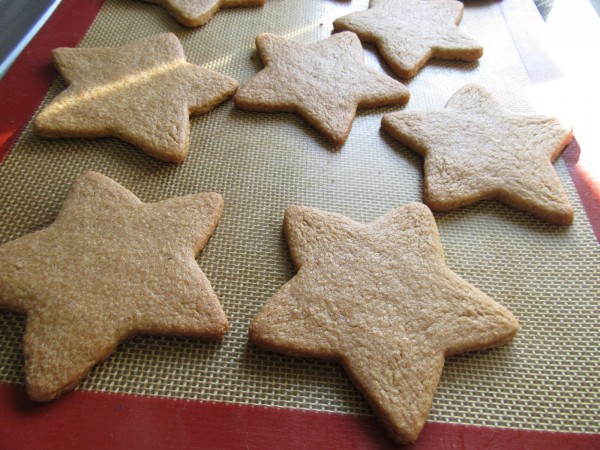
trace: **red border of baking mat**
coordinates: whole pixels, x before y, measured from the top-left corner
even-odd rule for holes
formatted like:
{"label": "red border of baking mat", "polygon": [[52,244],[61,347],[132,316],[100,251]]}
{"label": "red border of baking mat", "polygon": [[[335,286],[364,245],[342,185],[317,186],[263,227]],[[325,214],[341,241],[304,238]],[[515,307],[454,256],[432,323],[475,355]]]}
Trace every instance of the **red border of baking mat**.
{"label": "red border of baking mat", "polygon": [[[155,448],[243,448],[256,449],[279,448],[334,448],[338,449],[397,448],[374,418],[353,415],[280,408],[79,391],[72,392],[57,402],[38,404],[29,401],[22,386],[0,382],[0,448]],[[7,155],[47,92],[56,75],[51,63],[51,49],[62,46],[75,47],[86,33],[105,0],[63,0],[53,15],[11,67],[0,82],[0,164]],[[428,422],[417,442],[405,449],[481,449],[502,448],[506,450],[537,449],[541,450],[600,449],[600,436],[595,434],[561,433]],[[600,240],[600,192],[577,165],[580,149],[575,139],[562,154],[599,240]]]}
{"label": "red border of baking mat", "polygon": [[78,391],[69,393],[59,401],[41,404],[29,401],[22,386],[0,384],[0,404],[9,406],[0,410],[0,448],[20,449],[37,447],[41,444],[45,448],[142,448],[146,450],[171,448],[184,449],[198,448],[207,449],[395,449],[418,450],[433,449],[480,450],[498,448],[505,450],[585,450],[600,449],[600,436],[592,434],[544,432],[518,429],[485,427],[428,422],[417,442],[409,446],[400,446],[391,441],[374,418],[354,415],[236,404],[207,402]]}
{"label": "red border of baking mat", "polygon": [[0,164],[5,158],[45,96],[57,74],[52,65],[52,49],[59,47],[75,47],[87,32],[103,4],[104,0],[63,0],[44,25],[26,47],[0,81]]}

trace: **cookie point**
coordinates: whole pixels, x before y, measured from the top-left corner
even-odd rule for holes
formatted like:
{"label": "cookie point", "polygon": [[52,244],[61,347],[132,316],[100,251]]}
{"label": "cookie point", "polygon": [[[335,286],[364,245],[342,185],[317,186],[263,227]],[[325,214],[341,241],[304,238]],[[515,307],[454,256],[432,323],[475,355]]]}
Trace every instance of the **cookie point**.
{"label": "cookie point", "polygon": [[109,180],[106,176],[98,172],[90,170],[88,170],[83,172],[78,176],[77,177],[75,181],[78,182],[104,181]]}
{"label": "cookie point", "polygon": [[571,205],[566,205],[563,210],[552,216],[544,217],[550,222],[555,224],[564,226],[573,224],[574,219],[574,211]]}
{"label": "cookie point", "polygon": [[511,313],[510,318],[511,331],[510,332],[510,339],[514,338],[518,333],[520,329],[520,325],[516,317]]}
{"label": "cookie point", "polygon": [[181,164],[185,159],[188,153],[188,148],[189,142],[183,147],[175,148],[168,152],[152,152],[146,150],[148,154],[162,161],[177,164]]}
{"label": "cookie point", "polygon": [[412,210],[433,217],[433,214],[431,210],[426,204],[419,202],[412,202],[410,203],[405,205],[404,208],[408,210]]}
{"label": "cookie point", "polygon": [[209,202],[215,207],[219,209],[222,209],[224,205],[224,200],[222,196],[218,193],[214,192],[209,192],[205,194]]}
{"label": "cookie point", "polygon": [[257,330],[257,326],[256,321],[257,323],[257,318],[255,317],[250,323],[248,327],[248,337],[251,342],[255,342],[256,337],[257,338],[259,331]]}
{"label": "cookie point", "polygon": [[39,386],[33,385],[28,382],[26,386],[27,397],[28,396],[30,400],[41,403],[48,402],[55,400],[62,395],[63,391],[50,391],[46,389],[40,388]]}
{"label": "cookie point", "polygon": [[179,40],[175,34],[171,32],[164,32],[166,33],[162,33],[157,36],[158,37],[171,40],[175,42],[179,42]]}
{"label": "cookie point", "polygon": [[229,325],[228,320],[224,316],[222,322],[215,324],[215,328],[211,337],[212,337],[217,340],[222,340],[225,336],[229,329]]}
{"label": "cookie point", "polygon": [[265,32],[258,34],[255,39],[255,42],[258,46],[260,42],[270,39],[276,38],[277,36],[271,33]]}
{"label": "cookie point", "polygon": [[284,219],[288,221],[290,217],[296,216],[302,214],[307,208],[303,206],[297,205],[294,205],[287,207],[284,213]]}
{"label": "cookie point", "polygon": [[45,115],[42,110],[35,118],[32,125],[33,125],[33,130],[35,134],[41,137],[50,137],[52,136],[48,135],[45,129],[47,125],[45,125],[45,119],[44,121]]}

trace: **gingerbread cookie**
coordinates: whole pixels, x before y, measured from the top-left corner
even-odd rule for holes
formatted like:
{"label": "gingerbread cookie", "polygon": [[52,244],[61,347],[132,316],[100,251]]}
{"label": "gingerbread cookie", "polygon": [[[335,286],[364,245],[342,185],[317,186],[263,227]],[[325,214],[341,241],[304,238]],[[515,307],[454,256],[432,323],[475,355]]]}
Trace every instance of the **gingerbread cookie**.
{"label": "gingerbread cookie", "polygon": [[368,68],[364,62],[363,50],[355,33],[340,33],[313,44],[305,45],[293,42],[271,34],[261,34],[255,39],[258,52],[266,67],[239,89],[234,97],[235,106],[247,110],[269,112],[297,112],[336,146],[343,145],[350,131],[357,109],[394,104],[405,104],[409,98],[409,93],[405,86],[381,72]]}
{"label": "gingerbread cookie", "polygon": [[495,199],[556,224],[570,224],[573,220],[573,210],[552,163],[571,140],[572,130],[564,127],[555,119],[541,116],[515,114],[508,112],[481,87],[474,85],[467,85],[455,93],[442,111],[417,112],[405,111],[384,115],[381,127],[399,141],[424,157],[424,202],[435,211],[447,211],[487,199]]}
{"label": "gingerbread cookie", "polygon": [[157,4],[162,6],[179,22],[183,25],[190,27],[195,27],[203,25],[209,21],[219,9],[233,7],[254,7],[264,5],[265,0],[143,0],[149,3]]}
{"label": "gingerbread cookie", "polygon": [[334,20],[334,30],[346,30],[356,32],[362,41],[375,44],[385,60],[400,77],[407,79],[414,77],[423,65],[431,58],[471,61],[479,59],[483,53],[483,48],[476,42],[461,31],[457,26],[460,22],[463,14],[463,3],[455,0],[371,0],[369,9],[365,11],[355,12]]}
{"label": "gingerbread cookie", "polygon": [[415,203],[391,211],[372,223],[360,224],[340,215],[298,206],[288,208],[285,213],[284,228],[297,274],[277,292],[251,322],[249,333],[251,341],[263,348],[292,355],[332,359],[340,362],[396,440],[409,443],[417,438],[427,418],[446,356],[503,344],[516,334],[519,324],[510,312],[451,271],[446,265],[434,218],[426,206]]}
{"label": "gingerbread cookie", "polygon": [[87,172],[74,181],[56,221],[46,228],[0,246],[0,307],[27,314],[24,342],[26,385],[30,398],[37,401],[49,401],[75,387],[94,365],[109,356],[122,341],[137,334],[181,335],[213,339],[221,339],[228,328],[227,319],[211,286],[195,259],[215,229],[223,207],[221,195],[214,193],[193,194],[146,205],[130,192],[112,180],[98,173]]}
{"label": "gingerbread cookie", "polygon": [[60,48],[53,51],[54,64],[70,86],[38,114],[33,125],[37,134],[46,138],[77,137],[89,138],[114,136],[137,146],[157,159],[172,162],[182,162],[187,154],[189,146],[189,115],[206,113],[233,95],[237,87],[237,81],[218,73],[186,62],[181,44],[174,34],[166,33],[138,40],[120,48]]}

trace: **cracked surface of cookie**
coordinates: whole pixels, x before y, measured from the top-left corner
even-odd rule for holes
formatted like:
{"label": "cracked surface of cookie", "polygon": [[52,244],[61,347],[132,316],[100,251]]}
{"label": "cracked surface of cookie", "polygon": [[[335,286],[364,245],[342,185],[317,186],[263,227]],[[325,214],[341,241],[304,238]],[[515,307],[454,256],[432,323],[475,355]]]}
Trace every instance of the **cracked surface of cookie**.
{"label": "cracked surface of cookie", "polygon": [[571,140],[572,130],[561,125],[557,119],[535,115],[514,114],[507,111],[482,87],[475,85],[466,85],[452,96],[443,110],[422,112],[406,111],[385,115],[382,120],[382,128],[396,139],[424,157],[424,202],[435,211],[448,211],[486,199],[495,199],[556,224],[568,224],[572,222],[574,213],[561,182],[552,164]]}
{"label": "cracked surface of cookie", "polygon": [[347,32],[334,35],[324,40],[306,45],[287,40],[272,34],[261,34],[256,39],[256,47],[265,67],[238,90],[234,98],[235,105],[242,109],[266,112],[294,112],[299,114],[336,146],[342,146],[347,138],[358,108],[368,108],[394,104],[404,105],[409,99],[409,93],[405,86],[383,73],[367,67],[364,62],[363,50],[355,34]]}
{"label": "cracked surface of cookie", "polygon": [[149,204],[143,203],[129,191],[107,177],[94,172],[86,172],[75,180],[56,220],[49,227],[0,245],[0,307],[23,313],[27,316],[24,344],[26,385],[30,398],[37,401],[52,400],[75,387],[95,364],[109,356],[121,341],[138,334],[176,335],[218,339],[223,337],[228,327],[227,319],[211,286],[195,259],[215,229],[223,207],[221,195],[214,193],[193,194]]}
{"label": "cracked surface of cookie", "polygon": [[369,10],[355,12],[334,20],[334,29],[338,31],[345,30],[355,32],[363,41],[375,44],[385,60],[400,77],[407,79],[414,77],[430,58],[471,61],[479,59],[483,54],[483,48],[474,40],[462,32],[457,26],[462,19],[464,6],[461,2],[454,0],[371,0]]}
{"label": "cracked surface of cookie", "polygon": [[264,5],[265,0],[143,0],[149,3],[157,4],[162,6],[179,22],[183,25],[190,27],[195,27],[203,25],[209,21],[221,8],[240,7],[254,7]]}
{"label": "cracked surface of cookie", "polygon": [[300,206],[289,207],[285,212],[284,229],[297,274],[270,299],[249,325],[250,340],[262,348],[298,356],[332,359],[340,362],[396,440],[409,443],[417,438],[427,418],[447,355],[504,344],[516,334],[519,324],[509,311],[451,271],[446,264],[433,215],[424,204],[413,203],[389,212],[374,222],[366,224],[358,223],[340,215]]}
{"label": "cracked surface of cookie", "polygon": [[34,129],[39,136],[50,138],[77,137],[89,138],[115,136],[136,146],[157,159],[170,162],[182,162],[186,156],[189,148],[189,115],[206,113],[233,95],[238,86],[236,81],[217,72],[186,62],[182,47],[175,34],[165,33],[138,40],[119,48],[58,48],[53,51],[54,64],[69,86],[38,114],[34,122]]}

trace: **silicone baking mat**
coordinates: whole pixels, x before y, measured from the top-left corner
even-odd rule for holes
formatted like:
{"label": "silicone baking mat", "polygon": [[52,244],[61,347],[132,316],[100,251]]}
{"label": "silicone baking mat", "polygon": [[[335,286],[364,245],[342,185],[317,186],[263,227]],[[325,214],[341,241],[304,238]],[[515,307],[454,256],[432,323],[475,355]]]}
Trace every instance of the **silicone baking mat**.
{"label": "silicone baking mat", "polygon": [[[251,113],[238,110],[229,101],[208,114],[191,118],[191,145],[188,159],[178,166],[157,161],[132,146],[116,139],[78,140],[44,140],[35,136],[28,125],[0,167],[0,244],[49,225],[56,216],[71,181],[85,170],[97,170],[122,184],[146,202],[202,191],[217,191],[225,198],[225,208],[218,229],[197,261],[212,283],[232,326],[222,343],[211,343],[193,339],[140,336],[124,344],[107,361],[95,367],[79,388],[85,390],[367,415],[372,412],[337,364],[320,360],[291,358],[258,350],[247,342],[247,324],[269,298],[294,274],[281,228],[284,209],[296,203],[341,213],[361,222],[373,220],[393,207],[422,199],[422,159],[380,131],[381,115],[402,108],[384,108],[359,111],[347,143],[336,150],[295,114]],[[569,227],[556,227],[496,202],[484,202],[436,217],[448,263],[453,270],[511,310],[519,318],[521,330],[513,342],[500,348],[448,358],[430,416],[430,421],[525,429],[586,433],[599,433],[598,307],[600,254],[598,244],[563,157],[554,164],[575,209],[575,222]],[[263,68],[254,47],[255,35],[268,31],[299,42],[310,43],[330,36],[334,18],[368,7],[368,0],[268,0],[263,8],[222,9],[204,28],[184,29],[158,6],[139,1],[106,0],[80,47],[119,46],[144,36],[169,31],[179,36],[189,61],[229,75],[242,84]],[[449,97],[465,83],[481,83],[514,112],[533,112],[528,100],[530,81],[499,3],[498,1],[466,1],[461,29],[484,45],[485,56],[477,63],[432,61],[408,84],[412,97],[404,110],[442,108]],[[0,383],[22,383],[24,316],[0,311]],[[374,49],[366,45],[365,56],[370,67],[388,71]],[[52,85],[42,105],[66,88],[60,77]],[[580,151],[574,141],[564,155]]]}

